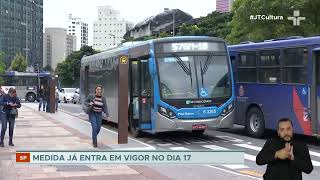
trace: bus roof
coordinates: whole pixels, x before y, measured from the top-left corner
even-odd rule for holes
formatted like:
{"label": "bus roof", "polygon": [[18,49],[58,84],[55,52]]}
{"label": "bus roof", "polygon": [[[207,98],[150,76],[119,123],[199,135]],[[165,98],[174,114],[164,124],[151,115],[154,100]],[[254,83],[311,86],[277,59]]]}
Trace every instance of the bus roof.
{"label": "bus roof", "polygon": [[296,47],[300,46],[319,45],[320,45],[320,36],[316,36],[314,37],[302,38],[294,39],[278,40],[274,41],[262,42],[255,43],[241,44],[228,46],[228,50],[231,51],[237,51],[248,50],[253,49],[251,50],[258,49],[270,49],[284,47],[292,47],[296,46]]}
{"label": "bus roof", "polygon": [[155,43],[175,42],[176,41],[199,41],[203,40],[212,41],[217,41],[224,42],[224,40],[220,38],[215,37],[203,36],[177,36],[173,37],[170,37],[154,39],[149,40],[145,41],[141,41],[129,43],[126,43],[117,47],[112,48],[108,49],[107,50],[97,54],[89,56],[84,56],[82,59],[82,61],[86,61],[86,59],[95,59],[95,58],[99,59],[99,57],[108,55],[109,54],[116,53],[125,52],[132,48],[133,48],[150,44]]}
{"label": "bus roof", "polygon": [[[8,71],[7,70],[5,75],[10,76],[38,76],[38,73],[26,72],[9,71]],[[39,73],[39,76],[49,76],[51,75],[50,72],[43,72]]]}

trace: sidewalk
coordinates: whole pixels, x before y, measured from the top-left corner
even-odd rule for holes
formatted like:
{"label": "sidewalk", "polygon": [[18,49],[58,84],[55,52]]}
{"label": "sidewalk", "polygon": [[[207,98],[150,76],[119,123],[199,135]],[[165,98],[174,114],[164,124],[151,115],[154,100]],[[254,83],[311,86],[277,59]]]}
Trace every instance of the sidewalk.
{"label": "sidewalk", "polygon": [[[107,165],[73,165],[61,166],[31,165],[15,164],[15,150],[97,150],[92,147],[92,142],[90,137],[91,131],[91,127],[89,123],[83,121],[70,116],[62,112],[51,114],[37,111],[36,104],[29,104],[25,103],[19,111],[19,116],[16,120],[16,124],[13,141],[15,145],[14,147],[8,146],[8,131],[4,141],[6,146],[0,149],[0,180],[36,179],[51,180],[77,179],[78,180],[121,179],[137,179],[141,180],[154,179],[170,179],[146,166]],[[104,129],[98,139],[99,150],[112,149],[120,149],[149,148],[131,139],[127,145],[118,145],[115,134]]]}

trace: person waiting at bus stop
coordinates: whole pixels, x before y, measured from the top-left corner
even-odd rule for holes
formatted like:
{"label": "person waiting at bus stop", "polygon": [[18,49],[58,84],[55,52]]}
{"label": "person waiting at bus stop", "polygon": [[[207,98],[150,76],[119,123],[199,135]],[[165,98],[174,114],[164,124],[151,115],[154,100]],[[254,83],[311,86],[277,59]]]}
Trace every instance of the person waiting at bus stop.
{"label": "person waiting at bus stop", "polygon": [[6,131],[7,127],[7,123],[9,123],[9,144],[10,146],[14,146],[13,141],[13,135],[15,120],[18,114],[18,112],[17,108],[20,108],[21,106],[20,102],[18,96],[17,98],[16,90],[12,88],[10,88],[8,92],[8,94],[3,95],[1,98],[0,105],[4,106],[3,107],[2,112],[4,113],[3,116],[2,121],[1,136],[0,143],[0,147],[4,147],[4,138]]}
{"label": "person waiting at bus stop", "polygon": [[272,139],[267,140],[261,151],[259,153],[256,158],[256,163],[259,165],[263,165],[267,164],[266,172],[264,175],[264,180],[302,180],[302,172],[309,174],[312,172],[313,168],[308,149],[307,144],[293,140],[293,128],[292,123],[290,119],[285,118],[278,121],[278,127],[277,131],[278,135],[278,138]]}
{"label": "person waiting at bus stop", "polygon": [[84,106],[87,108],[86,113],[90,114],[89,115],[89,119],[92,127],[92,139],[94,148],[98,147],[97,142],[97,137],[100,131],[102,124],[102,113],[103,111],[106,115],[108,120],[109,120],[109,116],[108,112],[107,105],[105,97],[102,96],[102,91],[103,89],[101,85],[97,85],[95,89],[95,95],[90,95],[86,98],[84,102]]}
{"label": "person waiting at bus stop", "polygon": [[39,92],[39,105],[38,110],[41,111],[41,106],[43,106],[43,111],[45,111],[46,103],[47,103],[46,101],[45,94],[45,90],[43,85],[41,85]]}

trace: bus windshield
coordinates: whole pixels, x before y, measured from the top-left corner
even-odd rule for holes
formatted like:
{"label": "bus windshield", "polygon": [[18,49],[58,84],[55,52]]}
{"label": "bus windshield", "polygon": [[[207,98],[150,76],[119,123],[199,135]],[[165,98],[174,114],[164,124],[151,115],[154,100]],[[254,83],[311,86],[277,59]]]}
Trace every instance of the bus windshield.
{"label": "bus windshield", "polygon": [[228,65],[228,60],[226,56],[210,54],[211,55],[197,56],[179,56],[175,55],[167,57],[158,58],[157,61],[158,61],[160,81],[160,86],[161,94],[163,99],[191,99],[208,98],[231,97],[231,82],[229,70]]}

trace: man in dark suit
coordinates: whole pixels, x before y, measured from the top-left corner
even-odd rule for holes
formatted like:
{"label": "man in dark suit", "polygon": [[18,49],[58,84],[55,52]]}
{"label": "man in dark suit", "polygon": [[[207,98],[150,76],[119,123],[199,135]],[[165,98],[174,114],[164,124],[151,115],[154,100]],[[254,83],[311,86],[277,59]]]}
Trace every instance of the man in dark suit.
{"label": "man in dark suit", "polygon": [[264,175],[264,180],[302,180],[302,172],[309,174],[312,172],[313,168],[309,153],[308,146],[304,143],[295,141],[293,138],[293,128],[291,120],[285,118],[278,121],[278,128],[277,130],[278,134],[278,138],[271,139],[267,140],[264,146],[258,155],[255,162],[259,165],[263,165],[267,164],[267,169]]}

